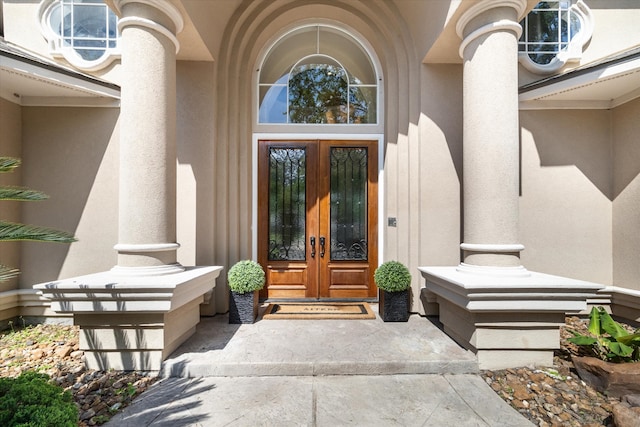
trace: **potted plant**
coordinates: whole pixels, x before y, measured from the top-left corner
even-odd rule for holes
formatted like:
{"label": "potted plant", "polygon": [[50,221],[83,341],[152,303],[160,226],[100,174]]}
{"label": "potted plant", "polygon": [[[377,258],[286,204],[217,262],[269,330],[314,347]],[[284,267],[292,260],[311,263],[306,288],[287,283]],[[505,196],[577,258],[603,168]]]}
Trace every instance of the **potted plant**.
{"label": "potted plant", "polygon": [[250,260],[242,260],[233,265],[230,269],[227,276],[230,289],[230,294],[229,323],[233,324],[254,323],[257,316],[258,308],[258,291],[263,288],[265,281],[265,274],[263,269],[257,262]]}
{"label": "potted plant", "polygon": [[614,321],[607,311],[602,307],[593,307],[590,314],[590,320],[588,330],[588,335],[583,335],[571,330],[574,336],[567,341],[585,348],[590,356],[584,357],[573,357],[574,365],[581,379],[590,384],[599,391],[614,397],[619,397],[626,394],[635,394],[640,393],[640,328],[633,333],[624,329],[621,325]]}
{"label": "potted plant", "polygon": [[406,266],[399,262],[395,261],[387,261],[378,267],[374,274],[374,279],[380,291],[379,298],[379,313],[384,322],[406,322],[409,317],[409,289],[411,282],[411,275]]}

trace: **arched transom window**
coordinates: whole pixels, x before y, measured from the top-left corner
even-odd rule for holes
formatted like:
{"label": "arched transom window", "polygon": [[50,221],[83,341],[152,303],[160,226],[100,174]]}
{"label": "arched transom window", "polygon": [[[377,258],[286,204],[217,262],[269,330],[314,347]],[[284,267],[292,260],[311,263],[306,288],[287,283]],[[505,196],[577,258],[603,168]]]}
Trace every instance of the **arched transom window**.
{"label": "arched transom window", "polygon": [[333,27],[322,25],[305,26],[291,32],[282,38],[269,50],[259,71],[259,105],[258,122],[268,124],[377,124],[378,78],[374,67],[367,52],[361,44],[351,36],[343,31]]}

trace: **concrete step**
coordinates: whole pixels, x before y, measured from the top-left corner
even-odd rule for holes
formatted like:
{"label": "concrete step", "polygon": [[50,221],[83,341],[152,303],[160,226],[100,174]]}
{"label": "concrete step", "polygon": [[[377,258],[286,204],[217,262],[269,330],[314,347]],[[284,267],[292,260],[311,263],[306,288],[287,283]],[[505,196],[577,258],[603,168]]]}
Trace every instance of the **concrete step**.
{"label": "concrete step", "polygon": [[219,315],[214,317],[202,319],[195,334],[169,357],[164,363],[161,375],[165,377],[237,377],[272,376],[384,375],[411,374],[472,374],[478,372],[478,363],[474,354],[462,348],[439,329],[437,324],[428,318],[413,314],[408,322],[392,323],[384,322],[378,317],[371,320],[268,320],[259,318],[256,323],[249,325],[229,325],[227,315]]}

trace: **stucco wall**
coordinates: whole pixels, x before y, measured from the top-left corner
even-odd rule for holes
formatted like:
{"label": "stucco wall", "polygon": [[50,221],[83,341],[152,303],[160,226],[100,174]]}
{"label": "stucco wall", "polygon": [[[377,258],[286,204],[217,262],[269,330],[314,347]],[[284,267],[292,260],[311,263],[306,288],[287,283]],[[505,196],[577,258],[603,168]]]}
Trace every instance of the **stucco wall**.
{"label": "stucco wall", "polygon": [[[20,158],[22,154],[21,138],[22,118],[21,107],[2,98],[0,98],[0,139],[0,156],[4,156]],[[20,244],[17,242],[0,242],[0,264],[17,269],[20,265]],[[21,213],[21,202],[13,201],[1,201],[0,210],[1,214],[0,219],[15,222],[19,222]],[[0,184],[16,186],[21,184],[21,178],[24,167],[19,167],[11,173],[6,173],[0,174]],[[11,290],[17,288],[18,278],[0,283],[0,292]],[[0,319],[4,318],[0,313]]]}
{"label": "stucco wall", "polygon": [[116,264],[116,254],[112,247],[117,241],[118,199],[118,140],[117,125],[119,110],[107,108],[52,108],[31,107],[23,109],[23,162],[29,166],[23,169],[24,185],[43,191],[50,196],[48,200],[23,206],[23,220],[28,223],[63,229],[74,233],[79,241],[70,245],[47,243],[22,243],[22,267],[21,288],[28,288],[37,283],[107,270]]}
{"label": "stucco wall", "polygon": [[213,153],[214,135],[213,107],[215,98],[214,93],[214,64],[210,62],[201,62],[179,61],[177,65],[177,153],[178,159],[177,182],[177,240],[181,245],[178,254],[178,261],[184,265],[215,265],[213,250],[214,237],[213,232],[214,210],[217,201],[212,197],[216,178]]}
{"label": "stucco wall", "polygon": [[612,283],[612,218],[611,203],[613,199],[611,125],[611,112],[606,110],[524,111],[520,112],[521,138],[521,157],[520,238],[525,247],[522,257],[523,265],[531,270],[608,284]]}
{"label": "stucco wall", "polygon": [[640,132],[640,98],[614,109],[612,113],[613,123],[613,205],[613,285],[640,290],[640,142],[639,138]]}
{"label": "stucco wall", "polygon": [[[419,163],[414,169],[398,168],[408,172],[407,180],[411,183],[407,202],[409,206],[408,216],[413,219],[406,239],[414,243],[408,247],[409,254],[402,254],[415,267],[429,265],[457,265],[460,261],[461,221],[462,141],[462,65],[429,65],[423,64],[422,67],[420,129],[420,142],[416,153],[410,153],[408,157]],[[423,281],[418,277],[417,282],[421,287]],[[414,239],[417,234],[420,238]]]}

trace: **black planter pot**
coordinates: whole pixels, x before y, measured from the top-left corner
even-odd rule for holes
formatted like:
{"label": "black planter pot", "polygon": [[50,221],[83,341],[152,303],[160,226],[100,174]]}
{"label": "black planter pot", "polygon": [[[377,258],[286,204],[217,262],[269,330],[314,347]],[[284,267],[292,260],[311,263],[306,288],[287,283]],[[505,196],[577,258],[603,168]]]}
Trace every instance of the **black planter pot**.
{"label": "black planter pot", "polygon": [[258,312],[258,292],[248,292],[243,294],[232,291],[231,290],[229,300],[229,324],[250,324],[254,323]]}
{"label": "black planter pot", "polygon": [[384,322],[406,322],[409,318],[409,291],[407,290],[396,292],[388,292],[380,289],[379,302],[379,313]]}

